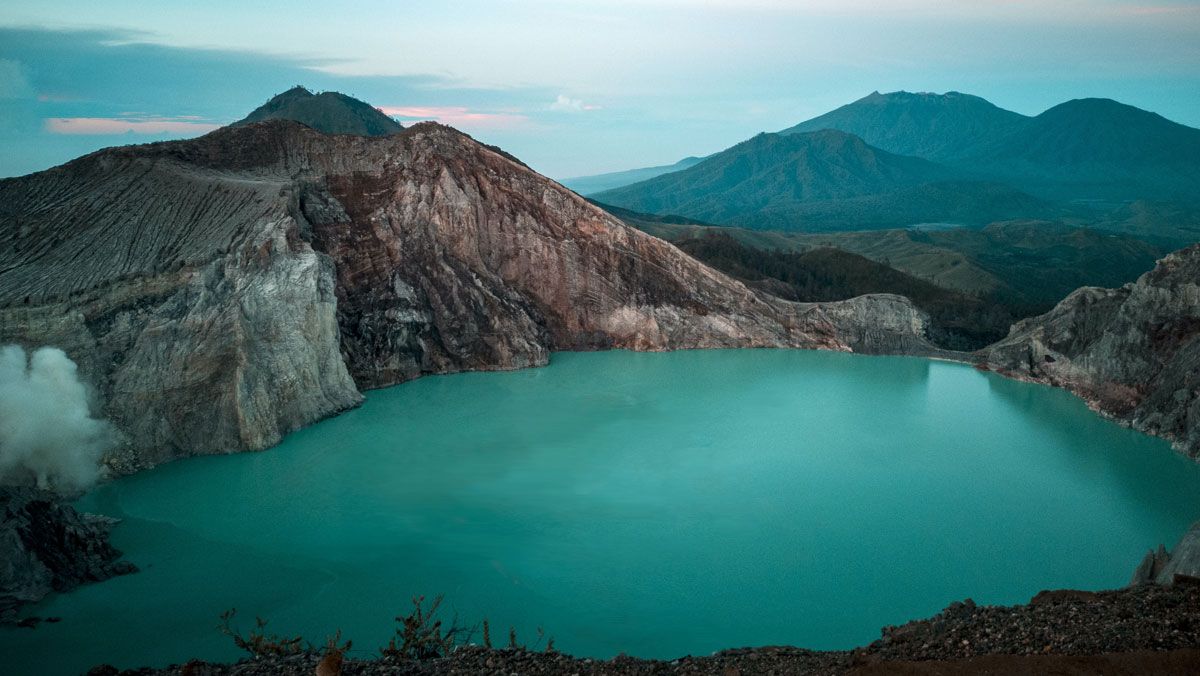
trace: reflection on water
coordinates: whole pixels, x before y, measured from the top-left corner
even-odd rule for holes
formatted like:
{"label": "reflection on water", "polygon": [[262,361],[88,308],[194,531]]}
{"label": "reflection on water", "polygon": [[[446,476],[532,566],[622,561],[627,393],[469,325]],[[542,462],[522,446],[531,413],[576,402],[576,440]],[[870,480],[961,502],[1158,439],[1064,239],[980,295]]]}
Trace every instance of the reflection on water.
{"label": "reflection on water", "polygon": [[790,644],[841,649],[872,641],[881,626],[935,613],[952,600],[970,597],[981,603],[1019,603],[1043,588],[1121,586],[1147,548],[1174,540],[1199,513],[1200,468],[1157,441],[1101,420],[1066,392],[1004,380],[959,364],[806,351],[735,350],[644,354],[558,354],[548,368],[428,378],[369,394],[363,407],[292,435],[272,451],[180,461],[101,487],[84,499],[83,507],[125,518],[113,539],[143,571],[54,598],[33,611],[65,618],[35,631],[0,630],[0,647],[15,673],[77,673],[100,661],[129,666],[237,656],[233,646],[213,629],[220,612],[232,607],[271,619],[271,628],[320,640],[340,627],[366,655],[387,640],[395,616],[414,594],[445,594],[451,609],[470,622],[483,617],[528,636],[544,625],[561,649],[578,654],[672,657],[743,645]]}
{"label": "reflection on water", "polygon": [[[1135,502],[1141,509],[1160,512],[1163,518],[1171,518],[1173,507],[1161,499],[1161,493],[1183,496],[1196,489],[1192,478],[1197,470],[1196,462],[1178,453],[1145,452],[1146,445],[1167,446],[1166,442],[1150,439],[1139,432],[1121,428],[1115,423],[1100,424],[1099,413],[1089,424],[1073,425],[1068,422],[1079,418],[1083,402],[1065,390],[1015,381],[988,372],[986,380],[991,394],[1003,405],[1012,409],[1038,434],[1049,438],[1045,448],[1064,469],[1112,491],[1119,491],[1125,500]],[[1172,545],[1182,532],[1166,536],[1167,547]],[[1196,518],[1200,518],[1200,498],[1197,498]]]}

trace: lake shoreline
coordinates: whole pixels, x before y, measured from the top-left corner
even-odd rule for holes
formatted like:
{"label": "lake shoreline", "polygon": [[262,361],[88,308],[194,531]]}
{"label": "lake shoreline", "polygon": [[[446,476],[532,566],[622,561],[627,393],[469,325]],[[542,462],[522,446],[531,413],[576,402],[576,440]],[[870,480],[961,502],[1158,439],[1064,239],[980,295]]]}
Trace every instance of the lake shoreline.
{"label": "lake shoreline", "polygon": [[672,660],[647,660],[622,655],[609,660],[583,659],[557,652],[485,648],[468,644],[445,657],[423,661],[345,657],[336,671],[320,671],[319,664],[332,662],[323,651],[252,658],[233,663],[190,662],[161,669],[120,670],[101,665],[88,672],[90,676],[276,675],[343,674],[379,675],[419,674],[426,675],[487,673],[628,675],[637,674],[820,674],[865,676],[869,674],[1039,674],[1144,673],[1187,674],[1200,667],[1200,584],[1182,583],[1171,587],[1143,586],[1105,592],[1049,591],[1038,594],[1026,605],[981,607],[968,600],[952,604],[936,616],[885,629],[880,640],[850,651],[815,651],[786,646],[728,649],[706,656],[685,656]]}
{"label": "lake shoreline", "polygon": [[[199,656],[216,661],[234,658],[211,619],[234,606],[316,639],[331,621],[366,641],[394,615],[394,599],[446,590],[468,617],[516,623],[523,636],[541,622],[576,654],[604,657],[623,651],[655,658],[759,641],[839,650],[868,642],[879,625],[927,615],[949,600],[971,595],[988,604],[1012,604],[1046,588],[1105,589],[1127,581],[1132,560],[1160,542],[1172,542],[1197,513],[1185,496],[1195,465],[1169,451],[1166,444],[1101,421],[1065,392],[1030,387],[953,360],[768,349],[556,354],[549,369],[444,375],[374,392],[360,408],[290,437],[273,452],[194,458],[101,486],[78,503],[80,510],[124,516],[116,542],[149,576],[85,590],[28,611],[68,621],[25,634],[27,657],[35,661],[64,640],[91,643],[75,670],[108,658],[125,667]],[[96,637],[79,633],[96,626],[96,604],[118,602],[155,613],[192,604],[199,592],[205,606],[167,615],[183,627],[154,648],[130,642],[142,620],[134,609]],[[363,561],[405,562],[405,575],[390,579],[307,552],[337,552],[344,546]],[[999,518],[1018,525],[1043,553],[1033,557],[987,530]],[[711,594],[671,594],[635,581],[653,578],[665,560],[682,589],[712,589]],[[195,571],[220,568],[239,580],[273,582],[270,592],[211,583]],[[890,554],[886,575],[860,552],[864,539]],[[697,571],[695,552],[710,552],[715,542],[730,552]],[[748,575],[740,552],[775,557]],[[909,551],[901,541],[918,531],[927,542]],[[534,611],[522,610],[527,598],[556,599]],[[617,631],[619,616],[630,615],[642,627]],[[700,624],[669,638],[658,633],[690,624],[697,617]],[[615,585],[611,570],[628,571],[628,584]],[[994,551],[987,561],[972,563],[971,551]],[[630,551],[605,565],[601,551]],[[244,530],[246,508],[263,517]],[[674,619],[654,609],[685,607]],[[910,515],[896,510],[909,502],[921,506]],[[586,612],[589,597],[609,599]],[[1078,551],[1092,552],[1086,566],[1076,560]]]}

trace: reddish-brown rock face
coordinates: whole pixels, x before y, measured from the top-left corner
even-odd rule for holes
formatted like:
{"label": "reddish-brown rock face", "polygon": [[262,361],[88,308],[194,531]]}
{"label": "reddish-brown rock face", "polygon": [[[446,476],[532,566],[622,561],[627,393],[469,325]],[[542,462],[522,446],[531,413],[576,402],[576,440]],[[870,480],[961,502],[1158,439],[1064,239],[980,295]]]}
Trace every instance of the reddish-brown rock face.
{"label": "reddish-brown rock face", "polygon": [[97,390],[105,413],[125,434],[130,468],[184,455],[261,448],[277,443],[282,434],[361,401],[358,389],[394,384],[429,373],[544,365],[553,350],[796,347],[875,352],[927,353],[924,316],[903,298],[881,294],[831,304],[794,304],[756,293],[662,241],[635,230],[510,158],[450,128],[427,123],[394,135],[375,138],[325,135],[289,121],[275,121],[219,130],[200,139],[105,150],[49,171],[0,183],[0,341],[63,346]]}

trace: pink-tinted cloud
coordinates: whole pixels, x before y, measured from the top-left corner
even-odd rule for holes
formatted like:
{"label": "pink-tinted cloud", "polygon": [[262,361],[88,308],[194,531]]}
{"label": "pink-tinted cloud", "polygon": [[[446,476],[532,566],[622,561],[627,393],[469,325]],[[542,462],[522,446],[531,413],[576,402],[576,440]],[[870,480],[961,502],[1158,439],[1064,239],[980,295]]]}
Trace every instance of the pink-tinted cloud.
{"label": "pink-tinted cloud", "polygon": [[158,135],[163,134],[196,135],[204,134],[218,128],[222,125],[206,122],[201,122],[194,116],[178,117],[97,117],[49,118],[45,120],[45,127],[50,133],[72,135],[108,135],[135,134]]}
{"label": "pink-tinted cloud", "polygon": [[465,107],[409,106],[384,106],[379,109],[386,114],[407,121],[433,120],[452,126],[495,129],[508,129],[522,126],[529,122],[529,117],[515,113],[496,113],[473,111]]}

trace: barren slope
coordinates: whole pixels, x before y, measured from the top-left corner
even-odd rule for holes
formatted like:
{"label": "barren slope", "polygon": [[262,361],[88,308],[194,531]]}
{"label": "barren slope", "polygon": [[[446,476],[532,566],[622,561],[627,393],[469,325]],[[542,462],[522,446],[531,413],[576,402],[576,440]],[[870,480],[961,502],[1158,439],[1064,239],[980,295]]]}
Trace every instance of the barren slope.
{"label": "barren slope", "polygon": [[96,389],[104,414],[119,426],[127,443],[114,464],[132,469],[182,455],[262,448],[277,443],[283,434],[360,402],[359,389],[393,384],[425,374],[471,369],[506,369],[545,364],[551,350],[621,348],[652,350],[704,347],[783,346],[866,351],[926,352],[925,317],[903,298],[881,295],[822,305],[788,303],[753,292],[664,242],[633,229],[507,156],[449,128],[427,123],[386,137],[330,136],[290,121],[275,120],[219,130],[200,139],[105,150],[49,171],[0,183],[0,342],[62,346]]}

